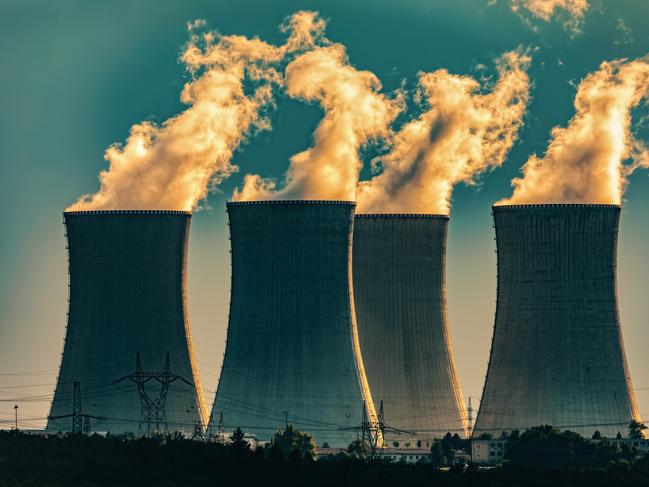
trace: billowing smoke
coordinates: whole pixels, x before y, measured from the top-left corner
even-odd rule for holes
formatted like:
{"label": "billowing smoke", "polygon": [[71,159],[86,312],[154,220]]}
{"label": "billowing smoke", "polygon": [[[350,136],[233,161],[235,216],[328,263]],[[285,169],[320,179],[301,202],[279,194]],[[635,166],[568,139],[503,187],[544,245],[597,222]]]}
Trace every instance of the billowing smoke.
{"label": "billowing smoke", "polygon": [[649,166],[649,151],[643,143],[635,138],[631,130],[631,110],[649,98],[649,57],[632,61],[622,60],[602,63],[598,71],[588,75],[579,85],[574,103],[576,113],[565,128],[555,127],[544,157],[531,156],[523,168],[523,177],[513,179],[514,192],[512,197],[497,204],[585,203],[620,204],[627,176],[637,168]]}
{"label": "billowing smoke", "polygon": [[581,20],[584,16],[589,7],[589,0],[511,0],[511,7],[513,11],[517,12],[525,10],[534,16],[548,22],[559,12],[564,11],[574,20]]}
{"label": "billowing smoke", "polygon": [[406,123],[395,136],[391,151],[379,159],[382,172],[368,181],[360,182],[357,213],[449,213],[453,186],[460,182],[471,184],[479,173],[502,164],[518,133],[528,100],[529,80],[526,71],[529,59],[526,55],[511,51],[498,60],[499,78],[490,91],[484,92],[479,82],[468,76],[453,75],[444,69],[419,75],[418,99],[427,104],[427,110],[416,119]]}
{"label": "billowing smoke", "polygon": [[314,133],[314,143],[312,147],[291,157],[289,168],[282,189],[277,189],[275,180],[262,179],[259,175],[246,175],[242,191],[235,191],[233,198],[237,200],[282,199],[355,199],[358,177],[362,164],[359,157],[359,149],[369,142],[388,135],[390,125],[401,110],[401,100],[399,96],[391,99],[380,93],[381,83],[375,75],[368,71],[359,71],[349,64],[344,46],[324,41],[321,46],[296,58],[286,67],[286,89],[289,96],[307,101],[318,101],[325,113]]}
{"label": "billowing smoke", "polygon": [[324,27],[324,22],[311,12],[297,12],[287,22],[283,28],[290,34],[286,44],[276,47],[255,38],[251,39],[241,36],[223,36],[208,32],[199,35],[196,30],[204,25],[204,21],[196,21],[188,26],[191,34],[190,40],[180,57],[192,76],[192,80],[184,85],[180,98],[189,108],[159,125],[149,122],[142,122],[131,127],[130,134],[124,145],[115,144],[107,149],[105,156],[110,168],[100,173],[100,190],[95,194],[83,196],[67,210],[158,209],[193,210],[208,191],[238,169],[232,162],[233,153],[251,130],[269,128],[268,120],[263,116],[263,108],[272,103],[273,85],[283,82],[275,66],[291,52],[313,47]]}

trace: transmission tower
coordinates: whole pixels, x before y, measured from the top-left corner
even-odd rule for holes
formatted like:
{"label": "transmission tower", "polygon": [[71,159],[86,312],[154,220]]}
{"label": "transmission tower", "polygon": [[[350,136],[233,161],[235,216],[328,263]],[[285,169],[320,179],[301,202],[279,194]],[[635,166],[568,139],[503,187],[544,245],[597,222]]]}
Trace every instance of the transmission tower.
{"label": "transmission tower", "polygon": [[80,382],[77,381],[73,383],[73,397],[72,412],[68,414],[63,415],[49,416],[48,419],[55,419],[72,418],[72,427],[71,432],[74,434],[90,434],[91,430],[90,423],[90,419],[106,420],[108,418],[82,413],[81,390]]}
{"label": "transmission tower", "polygon": [[224,439],[222,434],[223,428],[223,415],[220,411],[218,414],[218,425],[215,426],[214,417],[213,413],[211,413],[209,419],[205,434],[205,440],[208,442],[224,443]]}
{"label": "transmission tower", "polygon": [[200,422],[201,421],[195,421],[193,432],[190,438],[192,440],[201,441],[205,441],[206,438],[204,434],[203,428]]}
{"label": "transmission tower", "polygon": [[468,415],[468,419],[469,435],[471,435],[473,428],[473,414],[474,410],[472,406],[471,397],[469,397],[468,400],[468,405],[467,409]]}
{"label": "transmission tower", "polygon": [[[166,355],[163,371],[158,371],[148,372],[144,371],[139,351],[136,354],[136,368],[134,373],[123,377],[114,382],[118,383],[125,380],[129,380],[137,385],[138,392],[141,404],[141,413],[138,431],[138,435],[147,437],[153,434],[168,434],[168,426],[166,414],[166,401],[169,388],[169,385],[177,380],[182,381],[194,388],[193,384],[180,376],[172,373],[170,369],[170,356],[168,351]],[[157,396],[153,398],[146,392],[146,384],[151,381],[160,383],[160,390]]]}
{"label": "transmission tower", "polygon": [[82,433],[83,429],[83,419],[81,416],[82,412],[81,409],[81,405],[80,382],[73,382],[73,398],[72,421],[72,433]]}
{"label": "transmission tower", "polygon": [[384,427],[382,418],[383,414],[382,402],[381,405],[380,414],[377,420],[368,417],[366,407],[366,402],[363,401],[362,419],[361,428],[361,437],[364,448],[367,449],[369,458],[375,458],[378,452],[382,447],[381,440]]}
{"label": "transmission tower", "polygon": [[385,431],[386,427],[385,424],[384,407],[383,402],[381,399],[380,404],[378,419],[379,430],[380,430],[382,438],[386,437],[385,436]]}
{"label": "transmission tower", "polygon": [[223,422],[223,413],[219,411],[219,419],[217,429],[217,442],[223,444],[225,443],[225,440],[223,432],[224,427]]}
{"label": "transmission tower", "polygon": [[213,442],[215,438],[214,425],[213,416],[213,412],[210,414],[205,433],[205,440],[208,442]]}

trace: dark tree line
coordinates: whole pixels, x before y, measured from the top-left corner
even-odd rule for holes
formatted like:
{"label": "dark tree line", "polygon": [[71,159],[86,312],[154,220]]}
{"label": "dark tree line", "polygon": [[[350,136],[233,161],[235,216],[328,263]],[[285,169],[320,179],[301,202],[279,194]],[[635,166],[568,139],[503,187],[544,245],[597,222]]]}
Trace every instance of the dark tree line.
{"label": "dark tree line", "polygon": [[[526,485],[545,486],[611,486],[619,487],[649,485],[649,458],[594,465],[588,468],[572,468],[588,449],[579,438],[549,429],[533,429],[520,434],[518,439],[513,439],[510,465],[490,470],[456,466],[447,471],[442,471],[429,464],[406,465],[364,456],[362,443],[352,445],[339,455],[313,460],[314,444],[310,436],[290,426],[283,431],[277,432],[268,446],[252,450],[239,429],[227,444],[209,443],[189,440],[180,436],[140,439],[112,436],[65,435],[44,437],[4,431],[0,433],[0,486],[32,487],[177,486],[246,486],[255,485],[310,486],[405,486],[502,487]],[[518,465],[515,455],[527,458],[533,453],[524,449],[539,441],[547,446],[551,445],[576,461],[558,468],[543,468],[525,461]],[[448,434],[438,442],[443,456],[448,449],[467,446]]]}

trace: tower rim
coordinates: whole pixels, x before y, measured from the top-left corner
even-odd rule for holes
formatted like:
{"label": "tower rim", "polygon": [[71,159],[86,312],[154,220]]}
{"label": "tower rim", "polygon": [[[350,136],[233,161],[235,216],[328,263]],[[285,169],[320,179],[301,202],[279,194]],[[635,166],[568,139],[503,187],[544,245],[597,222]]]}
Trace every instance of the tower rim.
{"label": "tower rim", "polygon": [[230,201],[226,202],[226,207],[237,206],[249,206],[278,205],[333,205],[356,206],[356,202],[351,200],[319,200],[307,199],[303,200],[292,199],[288,200],[259,200],[237,201]]}
{"label": "tower rim", "polygon": [[492,204],[492,211],[510,211],[536,209],[567,208],[584,208],[621,209],[622,205],[618,204],[588,203],[537,203],[533,204]]}
{"label": "tower rim", "polygon": [[80,210],[64,211],[63,216],[88,215],[112,215],[135,214],[160,215],[160,214],[183,215],[192,215],[192,211],[182,210],[149,210],[130,209],[126,210]]}
{"label": "tower rim", "polygon": [[358,213],[354,215],[356,218],[371,219],[436,219],[449,220],[451,216],[447,214],[435,213]]}

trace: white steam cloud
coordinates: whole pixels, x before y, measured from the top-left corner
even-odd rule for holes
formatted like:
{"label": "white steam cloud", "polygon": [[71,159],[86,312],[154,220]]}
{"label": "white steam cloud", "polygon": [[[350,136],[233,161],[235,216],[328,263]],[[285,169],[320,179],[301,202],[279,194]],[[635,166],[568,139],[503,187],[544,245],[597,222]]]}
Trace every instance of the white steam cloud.
{"label": "white steam cloud", "polygon": [[642,58],[633,61],[623,60],[602,63],[599,70],[588,75],[579,85],[574,103],[576,113],[566,127],[555,127],[544,157],[531,156],[523,168],[523,178],[513,179],[514,192],[512,198],[501,201],[497,204],[585,203],[620,204],[626,183],[626,177],[639,167],[649,167],[649,151],[643,143],[635,138],[631,129],[631,110],[649,99],[649,58]]}
{"label": "white steam cloud", "polygon": [[291,157],[289,168],[282,189],[277,189],[275,180],[263,179],[257,175],[247,175],[242,189],[233,195],[234,200],[281,199],[338,199],[351,200],[355,199],[358,177],[362,164],[359,158],[359,149],[369,142],[389,135],[390,125],[402,109],[400,96],[392,100],[380,93],[381,83],[375,75],[368,71],[359,71],[349,64],[344,46],[330,43],[325,40],[322,45],[294,59],[286,68],[286,89],[289,97],[318,102],[324,110],[324,115],[314,133],[314,143],[312,147]]}
{"label": "white steam cloud", "polygon": [[390,152],[379,159],[382,172],[368,181],[359,184],[357,213],[449,213],[453,188],[459,181],[470,185],[479,173],[501,165],[517,136],[528,101],[529,81],[526,70],[530,60],[525,54],[510,51],[498,60],[499,78],[491,90],[483,94],[479,82],[468,76],[454,75],[443,69],[430,73],[420,73],[418,97],[428,105],[428,109],[416,119],[406,123],[396,135]]}
{"label": "white steam cloud", "polygon": [[[204,26],[204,21],[197,21],[187,25],[192,35],[180,58],[194,78],[184,85],[180,98],[189,108],[159,125],[148,122],[142,122],[131,127],[130,134],[124,145],[115,144],[107,149],[105,156],[110,168],[100,173],[100,190],[95,194],[83,196],[66,210],[162,209],[193,210],[213,187],[238,169],[232,162],[233,153],[252,129],[269,129],[269,122],[262,114],[263,108],[272,103],[273,85],[281,83],[282,79],[275,66],[290,52],[312,48],[324,28],[324,23],[314,12],[298,12],[289,19],[283,28],[290,35],[285,45],[276,47],[255,38],[251,39],[241,36],[223,36],[208,32],[201,35],[194,32]],[[246,82],[255,86],[252,90],[244,89]]]}
{"label": "white steam cloud", "polygon": [[536,17],[548,22],[557,14],[561,11],[565,12],[575,20],[581,20],[589,8],[589,0],[511,0],[511,7],[514,12],[525,10]]}

